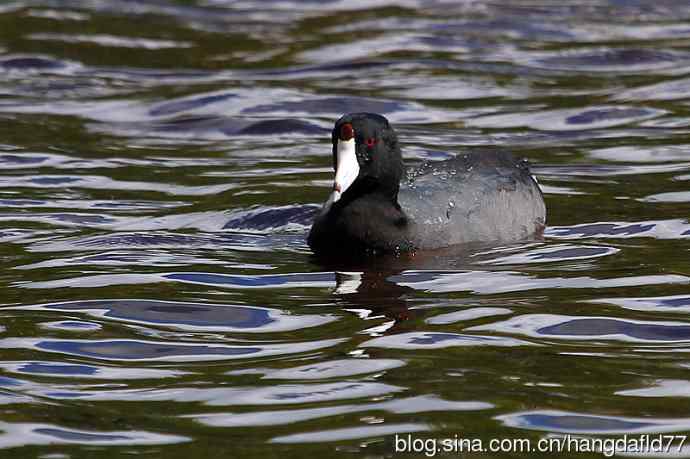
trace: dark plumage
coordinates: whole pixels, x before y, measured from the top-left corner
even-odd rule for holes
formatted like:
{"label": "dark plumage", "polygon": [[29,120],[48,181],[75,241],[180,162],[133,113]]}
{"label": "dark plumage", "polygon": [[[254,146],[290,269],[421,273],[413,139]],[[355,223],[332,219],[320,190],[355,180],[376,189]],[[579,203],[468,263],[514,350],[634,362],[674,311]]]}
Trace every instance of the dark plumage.
{"label": "dark plumage", "polygon": [[[464,154],[445,161],[426,163],[417,169],[408,171],[403,182],[404,166],[396,134],[384,116],[367,113],[352,113],[344,116],[336,122],[332,135],[334,168],[336,172],[334,191],[315,220],[308,238],[309,245],[314,252],[340,254],[373,253],[434,249],[460,243],[478,241],[507,241],[525,239],[541,234],[545,223],[545,208],[541,192],[524,162],[516,161],[509,153],[499,152]],[[354,146],[349,138],[354,134]]]}

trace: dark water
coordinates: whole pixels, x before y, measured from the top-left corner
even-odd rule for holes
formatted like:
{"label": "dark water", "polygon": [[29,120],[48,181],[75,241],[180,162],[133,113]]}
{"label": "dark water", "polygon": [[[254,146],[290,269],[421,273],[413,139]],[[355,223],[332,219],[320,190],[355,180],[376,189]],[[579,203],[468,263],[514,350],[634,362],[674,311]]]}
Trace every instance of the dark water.
{"label": "dark water", "polygon": [[[56,458],[107,457],[377,457],[394,455],[394,434],[409,433],[416,438],[544,438],[562,433],[609,438],[625,433],[689,433],[690,421],[690,3],[628,0],[473,2],[150,0],[19,0],[0,3],[0,246],[2,299],[0,345],[0,456]],[[388,116],[400,134],[407,163],[447,158],[460,152],[503,148],[529,159],[546,195],[549,227],[544,241],[496,247],[474,246],[354,267],[314,261],[304,240],[312,215],[326,197],[331,176],[329,130],[334,120],[347,111],[376,111]]]}

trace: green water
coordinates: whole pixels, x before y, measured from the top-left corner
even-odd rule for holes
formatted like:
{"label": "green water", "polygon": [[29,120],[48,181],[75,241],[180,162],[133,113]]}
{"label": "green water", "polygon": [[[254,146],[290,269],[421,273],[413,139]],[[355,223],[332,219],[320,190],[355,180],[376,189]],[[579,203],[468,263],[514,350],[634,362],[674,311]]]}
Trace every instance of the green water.
{"label": "green water", "polygon": [[[690,429],[690,263],[690,150],[690,5],[682,1],[375,2],[28,0],[0,3],[0,326],[0,457],[394,457],[408,439],[424,449],[415,454],[441,457],[442,440],[527,439],[533,443],[566,435],[602,439],[670,435],[675,448]],[[381,259],[355,266],[326,265],[313,258],[304,241],[315,209],[326,199],[332,180],[330,130],[336,118],[352,110],[384,113],[398,132],[407,164],[446,159],[461,152],[505,149],[529,160],[543,190],[549,212],[544,241],[462,247],[400,259]],[[515,451],[447,453],[454,457],[523,457],[529,453]],[[602,457],[570,451],[565,457]],[[534,458],[556,455],[534,449]]]}

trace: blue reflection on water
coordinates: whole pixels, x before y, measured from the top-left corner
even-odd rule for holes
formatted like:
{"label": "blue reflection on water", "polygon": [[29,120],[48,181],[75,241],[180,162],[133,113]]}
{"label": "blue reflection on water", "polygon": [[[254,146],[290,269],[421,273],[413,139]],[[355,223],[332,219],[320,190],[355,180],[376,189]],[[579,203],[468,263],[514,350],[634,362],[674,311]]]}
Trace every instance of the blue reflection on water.
{"label": "blue reflection on water", "polygon": [[99,371],[95,368],[87,365],[67,364],[56,364],[56,365],[45,363],[37,363],[33,362],[22,366],[19,370],[27,373],[61,375],[94,375]]}
{"label": "blue reflection on water", "polygon": [[185,356],[206,355],[245,355],[260,352],[261,347],[228,347],[197,345],[182,346],[174,344],[152,343],[127,340],[80,342],[64,340],[60,341],[41,341],[35,345],[39,349],[97,358],[130,360]]}
{"label": "blue reflection on water", "polygon": [[614,335],[619,334],[646,340],[670,341],[683,340],[690,340],[690,326],[678,325],[671,326],[660,324],[644,324],[613,319],[591,318],[583,318],[570,320],[562,323],[541,328],[537,330],[537,333],[548,335],[570,335],[591,336]]}

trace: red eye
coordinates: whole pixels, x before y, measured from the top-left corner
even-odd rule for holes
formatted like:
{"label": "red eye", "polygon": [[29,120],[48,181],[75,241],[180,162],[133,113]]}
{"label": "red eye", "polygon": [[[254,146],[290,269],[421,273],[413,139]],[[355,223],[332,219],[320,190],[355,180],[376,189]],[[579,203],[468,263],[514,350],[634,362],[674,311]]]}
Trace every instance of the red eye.
{"label": "red eye", "polygon": [[374,147],[377,141],[375,138],[368,138],[367,140],[366,138],[366,143],[367,147],[372,148]]}
{"label": "red eye", "polygon": [[347,123],[341,126],[340,131],[340,140],[344,141],[348,141],[354,137],[354,130],[351,124]]}

